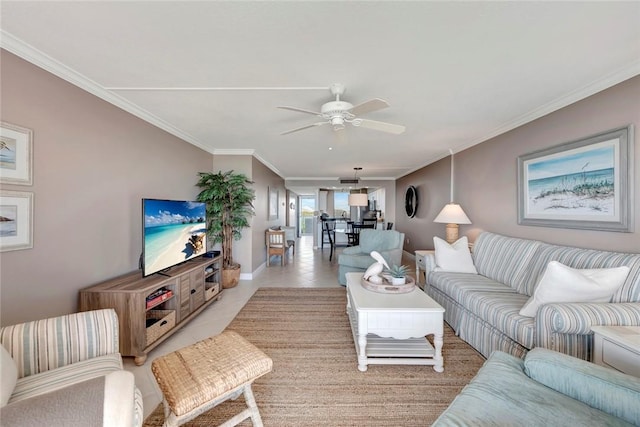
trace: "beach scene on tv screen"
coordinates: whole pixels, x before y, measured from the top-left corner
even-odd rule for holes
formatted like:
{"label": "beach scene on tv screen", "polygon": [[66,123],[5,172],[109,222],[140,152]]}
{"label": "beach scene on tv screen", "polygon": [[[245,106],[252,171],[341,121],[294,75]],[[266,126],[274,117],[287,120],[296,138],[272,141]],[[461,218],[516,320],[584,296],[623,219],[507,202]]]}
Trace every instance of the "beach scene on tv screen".
{"label": "beach scene on tv screen", "polygon": [[144,203],[144,271],[146,275],[163,270],[206,252],[206,215],[205,204],[200,202],[153,200],[146,199]]}

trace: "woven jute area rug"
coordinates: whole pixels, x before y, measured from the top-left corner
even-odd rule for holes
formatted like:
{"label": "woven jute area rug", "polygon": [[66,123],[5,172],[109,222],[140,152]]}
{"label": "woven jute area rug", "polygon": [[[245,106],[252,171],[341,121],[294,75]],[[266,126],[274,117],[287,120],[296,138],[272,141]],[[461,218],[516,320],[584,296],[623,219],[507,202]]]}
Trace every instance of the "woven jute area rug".
{"label": "woven jute area rug", "polygon": [[[366,372],[359,372],[353,338],[346,312],[346,288],[262,288],[255,293],[227,329],[236,331],[270,356],[274,363],[273,371],[259,379],[253,385],[254,394],[265,426],[429,426],[474,376],[484,362],[484,358],[471,347],[458,338],[446,324],[443,351],[446,371],[437,374],[431,366],[384,365],[370,365]],[[244,408],[244,398],[228,401],[184,425],[191,426],[216,426]],[[161,426],[164,418],[161,404],[145,421],[145,427]],[[247,419],[241,426],[252,426]]]}

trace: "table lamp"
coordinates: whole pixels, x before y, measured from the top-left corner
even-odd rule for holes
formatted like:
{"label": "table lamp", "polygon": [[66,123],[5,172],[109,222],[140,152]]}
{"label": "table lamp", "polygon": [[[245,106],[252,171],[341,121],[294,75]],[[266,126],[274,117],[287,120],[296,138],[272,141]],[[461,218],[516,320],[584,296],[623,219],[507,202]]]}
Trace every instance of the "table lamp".
{"label": "table lamp", "polygon": [[454,155],[453,150],[450,149],[451,161],[451,176],[450,199],[450,203],[444,207],[434,220],[437,223],[446,223],[446,241],[451,244],[458,240],[459,232],[459,228],[458,224],[471,224],[471,221],[462,209],[459,204],[453,203],[454,183]]}
{"label": "table lamp", "polygon": [[459,224],[471,224],[471,222],[459,204],[450,203],[445,206],[434,220],[437,223],[446,223],[446,241],[451,244],[458,240],[459,232]]}

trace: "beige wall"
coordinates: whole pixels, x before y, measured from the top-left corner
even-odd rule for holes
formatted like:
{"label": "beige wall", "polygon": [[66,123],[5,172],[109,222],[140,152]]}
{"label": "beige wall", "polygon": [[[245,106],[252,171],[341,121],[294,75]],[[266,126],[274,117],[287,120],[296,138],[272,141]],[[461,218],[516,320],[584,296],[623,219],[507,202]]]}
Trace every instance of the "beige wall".
{"label": "beige wall", "polygon": [[2,108],[1,119],[33,130],[34,162],[33,186],[2,185],[2,189],[34,192],[34,249],[0,253],[1,321],[3,325],[77,311],[77,290],[100,281],[137,269],[141,248],[142,223],[141,198],[194,199],[198,192],[196,185],[198,171],[211,171],[213,156],[2,50],[0,59]]}
{"label": "beige wall", "polygon": [[[254,187],[256,194],[255,206],[256,214],[253,220],[251,235],[252,241],[252,249],[251,253],[252,259],[252,272],[256,272],[266,261],[265,229],[274,226],[284,226],[286,222],[286,191],[283,178],[278,175],[259,161],[254,158],[252,171],[253,175],[252,180],[255,182]],[[268,213],[268,188],[279,191],[278,219],[274,220],[269,220]]]}
{"label": "beige wall", "polygon": [[[463,207],[473,224],[460,227],[461,234],[467,234],[473,241],[480,231],[486,230],[513,236],[536,239],[553,243],[615,251],[640,252],[640,136],[640,80],[639,76],[548,115],[455,155],[455,201]],[[517,209],[516,160],[518,156],[534,151],[582,138],[628,124],[635,125],[635,144],[634,211],[635,233],[625,233],[522,226],[517,224]],[[397,180],[397,191],[398,229],[406,233],[410,243],[405,243],[405,250],[426,249],[433,248],[432,238],[436,234],[444,239],[444,224],[436,224],[432,222],[442,207],[449,201],[450,161],[449,157]],[[418,187],[421,202],[416,219],[408,219],[404,213],[404,193],[409,184]]]}
{"label": "beige wall", "polygon": [[[241,264],[241,280],[251,279],[256,272],[266,260],[265,230],[272,226],[285,225],[285,211],[286,191],[284,185],[284,180],[261,162],[252,156],[248,155],[215,155],[213,163],[214,172],[232,170],[237,173],[243,173],[254,183],[253,187],[255,192],[254,208],[255,214],[250,220],[250,228],[242,231],[242,239],[233,243],[233,252],[234,260]],[[278,220],[268,221],[268,187],[278,190],[280,198]]]}

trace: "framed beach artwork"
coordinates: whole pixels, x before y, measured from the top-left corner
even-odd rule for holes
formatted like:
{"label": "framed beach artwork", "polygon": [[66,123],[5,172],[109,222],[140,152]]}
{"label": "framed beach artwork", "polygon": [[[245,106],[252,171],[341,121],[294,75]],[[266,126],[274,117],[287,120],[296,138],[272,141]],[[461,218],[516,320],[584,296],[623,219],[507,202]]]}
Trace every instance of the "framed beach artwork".
{"label": "framed beach artwork", "polygon": [[32,131],[28,129],[24,128],[4,122],[0,122],[0,183],[20,185],[32,185]]}
{"label": "framed beach artwork", "polygon": [[631,190],[633,179],[633,126],[627,126],[582,139],[524,155],[518,158],[518,224],[526,225],[626,232],[632,232],[632,220],[633,194]]}
{"label": "framed beach artwork", "polygon": [[33,247],[33,193],[29,192],[21,192],[2,190],[0,193],[0,252],[28,249]]}
{"label": "framed beach artwork", "polygon": [[278,220],[278,207],[279,197],[278,190],[273,189],[270,187],[268,187],[268,220]]}

